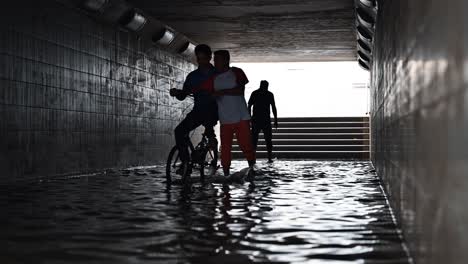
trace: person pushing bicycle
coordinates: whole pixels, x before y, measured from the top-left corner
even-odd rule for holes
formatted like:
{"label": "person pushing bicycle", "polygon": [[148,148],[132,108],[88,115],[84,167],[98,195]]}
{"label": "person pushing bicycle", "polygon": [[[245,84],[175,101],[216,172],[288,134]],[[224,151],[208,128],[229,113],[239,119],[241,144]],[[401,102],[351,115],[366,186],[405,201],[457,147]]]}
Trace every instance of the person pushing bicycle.
{"label": "person pushing bicycle", "polygon": [[205,135],[209,140],[212,147],[215,151],[217,148],[217,142],[214,128],[218,121],[218,112],[216,99],[208,92],[202,90],[193,92],[194,89],[210,78],[215,74],[215,67],[210,63],[212,56],[212,52],[210,47],[204,43],[196,46],[195,51],[196,59],[197,57],[198,68],[190,73],[188,75],[183,85],[183,89],[178,89],[174,88],[170,90],[170,95],[175,97],[179,100],[184,100],[189,94],[193,93],[194,101],[193,109],[189,112],[185,118],[174,130],[176,145],[179,151],[179,156],[185,168],[190,160],[187,139],[190,132],[201,125],[205,126]]}

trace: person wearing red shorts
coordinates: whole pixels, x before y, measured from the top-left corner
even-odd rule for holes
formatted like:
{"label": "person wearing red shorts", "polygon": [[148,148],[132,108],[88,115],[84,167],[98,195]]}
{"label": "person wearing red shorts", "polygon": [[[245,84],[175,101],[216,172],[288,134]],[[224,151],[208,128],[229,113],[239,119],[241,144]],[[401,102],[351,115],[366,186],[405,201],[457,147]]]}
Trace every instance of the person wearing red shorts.
{"label": "person wearing red shorts", "polygon": [[246,75],[240,68],[230,67],[230,53],[226,50],[219,50],[214,53],[214,65],[216,69],[216,74],[209,80],[203,83],[198,89],[208,90],[215,96],[218,106],[218,114],[221,125],[221,162],[225,176],[229,176],[232,156],[231,152],[234,134],[235,134],[240,147],[244,155],[248,162],[250,168],[252,169],[255,163],[255,151],[252,142],[250,126],[250,115],[244,95],[245,86],[248,82]]}

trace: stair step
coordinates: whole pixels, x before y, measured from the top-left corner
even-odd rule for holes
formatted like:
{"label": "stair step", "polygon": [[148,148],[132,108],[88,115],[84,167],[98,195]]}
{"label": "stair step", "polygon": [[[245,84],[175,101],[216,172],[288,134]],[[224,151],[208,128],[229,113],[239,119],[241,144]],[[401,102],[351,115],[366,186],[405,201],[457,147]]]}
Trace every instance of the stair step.
{"label": "stair step", "polygon": [[279,128],[300,128],[327,127],[355,127],[366,128],[370,127],[368,122],[289,122],[281,121],[283,122],[279,122]]}
{"label": "stair step", "polygon": [[[313,145],[278,145],[280,146],[274,145],[274,151],[330,151],[344,151],[342,152],[351,151],[369,151],[369,145]],[[257,145],[257,151],[265,151],[267,150],[265,145]],[[234,146],[232,151],[240,151],[239,146]]]}
{"label": "stair step", "polygon": [[[369,139],[278,139],[274,136],[273,141],[274,146],[287,145],[369,145],[370,142]],[[260,138],[257,145],[265,145],[265,140]],[[238,144],[236,140],[233,140],[233,146]]]}
{"label": "stair step", "polygon": [[278,122],[369,122],[369,117],[280,117],[279,119],[278,117]]}
{"label": "stair step", "polygon": [[[369,117],[283,117],[278,119],[279,126],[278,129],[273,128],[273,155],[278,158],[303,159],[370,159],[370,139]],[[256,153],[258,158],[267,158],[266,145],[263,132],[259,134],[259,139]],[[243,158],[243,155],[237,143],[234,139],[233,158]]]}
{"label": "stair step", "polygon": [[[369,139],[369,133],[282,133],[280,134],[274,134],[273,137],[274,140],[281,139]],[[264,137],[262,132],[259,137],[259,139],[263,139]]]}
{"label": "stair step", "polygon": [[[345,151],[347,152],[339,151],[303,151],[299,152],[291,151],[274,151],[272,156],[282,159],[369,159],[370,155],[369,156],[369,151]],[[243,152],[237,151],[233,153],[233,159],[244,159]],[[258,158],[267,158],[267,151],[257,151],[256,156]]]}
{"label": "stair step", "polygon": [[276,136],[276,134],[293,133],[369,133],[369,128],[343,127],[316,127],[312,128],[282,128],[274,129],[273,132]]}

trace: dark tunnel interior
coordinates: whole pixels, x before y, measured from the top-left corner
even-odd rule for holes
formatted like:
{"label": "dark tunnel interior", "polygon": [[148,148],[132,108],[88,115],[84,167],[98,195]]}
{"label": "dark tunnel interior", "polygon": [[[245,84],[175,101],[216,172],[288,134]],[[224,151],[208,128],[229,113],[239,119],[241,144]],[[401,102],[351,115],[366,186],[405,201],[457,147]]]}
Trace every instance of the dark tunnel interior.
{"label": "dark tunnel interior", "polygon": [[[18,0],[3,2],[0,11],[0,180],[2,213],[0,263],[382,263],[464,264],[468,258],[467,162],[468,152],[468,29],[468,2],[461,0],[446,1],[404,0],[159,0]],[[171,149],[183,158],[183,148],[175,147],[175,129],[198,102],[197,94],[182,101],[170,94],[171,88],[188,87],[189,74],[199,70],[195,48],[202,43],[210,45],[212,50],[229,50],[232,63],[335,62],[351,61],[369,73],[369,115],[356,117],[279,117],[269,117],[254,149],[257,161],[249,159],[250,127],[256,120],[246,105],[249,98],[234,92],[246,86],[238,70],[213,68],[211,88],[194,85],[190,93],[211,92],[220,112],[235,116],[243,114],[228,112],[224,98],[239,98],[235,103],[249,111],[234,127],[219,117],[220,145],[214,147],[201,126],[191,132],[190,160],[176,168],[172,175],[181,175],[181,182],[168,178]],[[225,132],[228,128],[236,131],[230,177],[221,175],[227,161]],[[234,94],[219,92],[218,84],[226,72],[232,73]],[[210,171],[205,155],[219,152],[221,164]],[[267,162],[271,157],[267,129],[272,129],[274,163]],[[276,96],[276,101],[289,99]],[[202,153],[199,159],[192,153]]]}

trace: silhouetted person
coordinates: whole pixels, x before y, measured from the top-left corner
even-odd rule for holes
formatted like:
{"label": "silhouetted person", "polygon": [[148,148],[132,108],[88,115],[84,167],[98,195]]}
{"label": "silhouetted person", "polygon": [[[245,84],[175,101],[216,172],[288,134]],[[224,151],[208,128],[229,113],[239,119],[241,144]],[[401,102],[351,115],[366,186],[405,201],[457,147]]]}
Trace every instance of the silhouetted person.
{"label": "silhouetted person", "polygon": [[258,142],[258,138],[260,131],[263,131],[268,153],[268,161],[272,163],[272,150],[273,146],[272,141],[272,128],[270,114],[270,106],[271,106],[275,120],[274,124],[276,129],[278,127],[277,118],[277,111],[276,107],[273,93],[269,92],[268,89],[269,83],[264,80],[260,82],[260,88],[252,93],[248,103],[249,111],[250,113],[253,105],[252,124],[252,136],[254,148],[256,149]]}
{"label": "silhouetted person", "polygon": [[181,90],[174,88],[170,90],[170,95],[175,97],[179,100],[183,101],[189,94],[193,93],[194,101],[194,105],[192,111],[188,113],[184,120],[174,130],[176,144],[179,150],[179,156],[185,167],[190,158],[188,148],[188,136],[191,131],[202,125],[205,127],[205,134],[213,145],[217,144],[214,128],[218,121],[218,113],[216,100],[212,95],[205,91],[192,92],[193,89],[214,76],[215,72],[214,66],[210,63],[212,56],[211,48],[205,44],[196,45],[195,52],[199,69],[197,69],[188,74]]}
{"label": "silhouetted person", "polygon": [[221,126],[220,130],[221,138],[221,162],[225,176],[230,175],[230,168],[232,156],[231,152],[234,134],[239,145],[249,165],[249,173],[253,173],[253,167],[255,163],[255,153],[251,136],[251,118],[244,95],[245,86],[249,81],[242,69],[230,66],[230,53],[226,50],[219,50],[214,53],[214,65],[216,69],[216,75],[194,90],[208,91],[216,97],[219,119]]}

